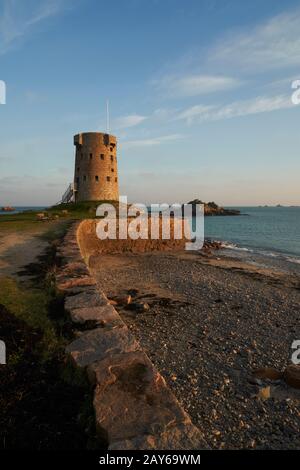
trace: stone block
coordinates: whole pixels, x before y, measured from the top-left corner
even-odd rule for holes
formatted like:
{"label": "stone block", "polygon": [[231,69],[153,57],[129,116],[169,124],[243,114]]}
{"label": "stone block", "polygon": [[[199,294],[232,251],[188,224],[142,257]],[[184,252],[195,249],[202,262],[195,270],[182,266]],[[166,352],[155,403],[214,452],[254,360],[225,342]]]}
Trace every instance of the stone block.
{"label": "stone block", "polygon": [[67,346],[66,353],[70,355],[75,364],[80,367],[84,367],[93,364],[94,362],[104,360],[108,355],[110,360],[112,360],[113,356],[117,354],[139,350],[139,345],[131,334],[126,326],[123,324],[117,327],[98,328],[83,334],[77,339]]}
{"label": "stone block", "polygon": [[84,286],[92,286],[96,284],[96,282],[91,276],[87,276],[77,277],[73,278],[69,276],[58,276],[57,279],[56,286],[58,290],[62,291],[66,291],[75,288],[73,287]]}
{"label": "stone block", "polygon": [[96,287],[92,289],[85,290],[75,295],[68,296],[65,301],[65,310],[69,312],[75,308],[92,307],[102,306],[107,304],[107,299],[103,296],[97,291]]}
{"label": "stone block", "polygon": [[104,360],[96,363],[88,368],[89,379],[96,384],[94,399],[94,406],[96,418],[96,425],[100,432],[105,432],[109,443],[131,439],[137,436],[146,434],[153,435],[164,433],[170,428],[180,424],[190,424],[190,418],[181,407],[172,392],[168,389],[164,380],[154,367],[145,353],[141,351],[129,352],[127,354],[111,355]]}
{"label": "stone block", "polygon": [[124,324],[119,315],[112,305],[103,305],[105,306],[93,307],[75,308],[70,311],[70,315],[72,320],[76,323],[83,323],[87,321],[94,320],[102,323],[102,325],[114,326],[119,325],[124,325]]}

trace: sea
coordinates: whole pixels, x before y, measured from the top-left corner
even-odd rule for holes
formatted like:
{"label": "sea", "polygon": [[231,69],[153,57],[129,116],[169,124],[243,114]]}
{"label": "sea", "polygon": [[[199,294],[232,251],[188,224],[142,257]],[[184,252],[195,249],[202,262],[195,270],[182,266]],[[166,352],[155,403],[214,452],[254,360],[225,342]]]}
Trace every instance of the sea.
{"label": "sea", "polygon": [[271,267],[283,271],[300,275],[300,206],[293,207],[234,207],[240,210],[241,216],[227,216],[205,217],[205,237],[215,240],[221,241],[223,247],[221,254],[227,256],[233,256],[254,264],[267,267]]}

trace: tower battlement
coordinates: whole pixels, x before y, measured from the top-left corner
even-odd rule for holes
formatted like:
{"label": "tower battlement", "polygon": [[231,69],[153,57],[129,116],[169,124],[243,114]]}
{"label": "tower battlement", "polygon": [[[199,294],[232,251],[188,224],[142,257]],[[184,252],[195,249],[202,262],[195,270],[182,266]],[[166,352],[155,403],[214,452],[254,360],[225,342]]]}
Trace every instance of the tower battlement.
{"label": "tower battlement", "polygon": [[83,201],[118,200],[119,196],[117,161],[117,140],[115,136],[105,133],[95,132],[79,133],[74,136],[74,144],[76,148],[74,180],[75,196],[75,202]]}

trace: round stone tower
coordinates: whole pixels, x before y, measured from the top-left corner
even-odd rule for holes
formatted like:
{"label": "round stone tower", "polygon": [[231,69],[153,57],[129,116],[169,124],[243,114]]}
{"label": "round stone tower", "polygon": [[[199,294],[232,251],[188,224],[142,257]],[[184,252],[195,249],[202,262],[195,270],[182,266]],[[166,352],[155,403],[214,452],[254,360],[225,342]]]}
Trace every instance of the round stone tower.
{"label": "round stone tower", "polygon": [[118,200],[119,196],[118,182],[117,161],[116,149],[117,141],[116,137],[108,134],[96,132],[79,133],[74,136],[74,144],[76,147],[74,183],[75,198],[75,202],[84,201]]}

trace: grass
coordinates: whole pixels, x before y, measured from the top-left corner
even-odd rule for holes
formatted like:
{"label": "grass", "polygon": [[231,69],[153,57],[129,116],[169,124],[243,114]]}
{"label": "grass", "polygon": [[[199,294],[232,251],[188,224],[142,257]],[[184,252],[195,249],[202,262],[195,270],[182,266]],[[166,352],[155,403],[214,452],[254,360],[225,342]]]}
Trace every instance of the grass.
{"label": "grass", "polygon": [[[61,204],[47,208],[48,209],[33,211],[34,210],[27,211],[17,214],[4,214],[0,215],[0,233],[25,231],[36,232],[49,232],[55,231],[56,227],[62,224],[76,220],[79,220],[87,218],[96,218],[96,209],[103,201],[88,201],[86,202]],[[41,212],[48,215],[52,220],[44,221],[37,220],[37,214]],[[109,203],[116,205],[117,201],[105,201],[105,203]]]}
{"label": "grass", "polygon": [[[90,387],[85,376],[66,362],[64,351],[65,346],[73,335],[72,325],[63,308],[63,296],[57,293],[55,285],[56,257],[56,248],[70,223],[74,219],[71,215],[52,222],[37,222],[35,212],[28,214],[8,215],[0,216],[0,233],[3,226],[8,227],[13,231],[22,230],[29,230],[34,233],[37,226],[37,234],[48,241],[48,247],[37,261],[24,267],[23,274],[31,274],[31,280],[16,277],[0,276],[0,338],[4,340],[7,348],[7,365],[1,366],[0,397],[0,448],[11,449],[41,449],[48,450],[93,448],[100,443],[95,438],[94,419],[91,398]],[[82,207],[72,213],[82,214]],[[104,449],[107,444],[103,442]]]}
{"label": "grass", "polygon": [[42,289],[32,288],[28,289],[28,287],[20,284],[14,279],[7,277],[0,277],[0,303],[17,318],[24,321],[31,328],[41,331],[43,336],[43,339],[41,347],[45,356],[51,355],[61,344],[61,339],[57,337],[54,326],[48,315],[48,311],[49,303],[51,299],[51,295],[49,291]]}

